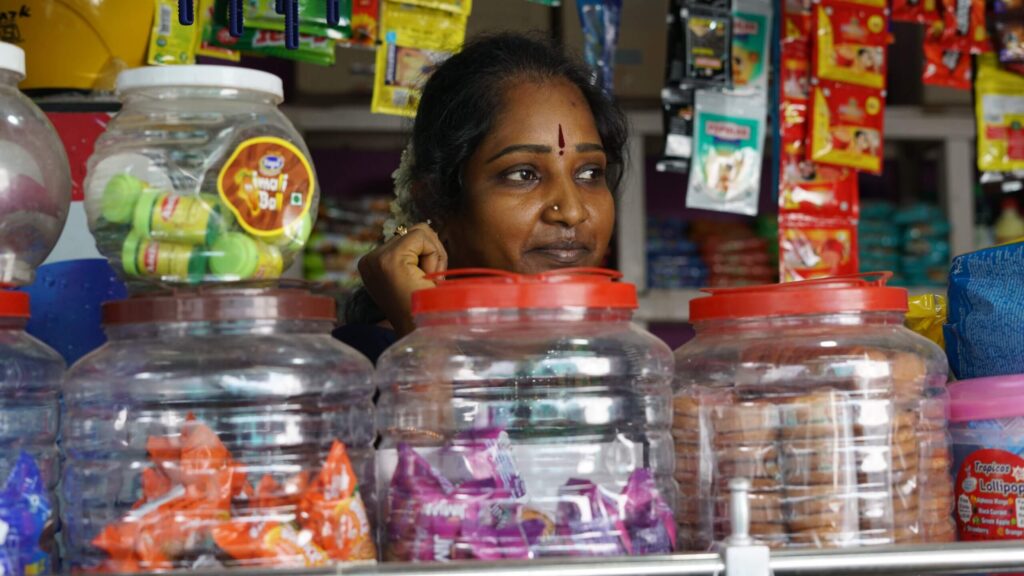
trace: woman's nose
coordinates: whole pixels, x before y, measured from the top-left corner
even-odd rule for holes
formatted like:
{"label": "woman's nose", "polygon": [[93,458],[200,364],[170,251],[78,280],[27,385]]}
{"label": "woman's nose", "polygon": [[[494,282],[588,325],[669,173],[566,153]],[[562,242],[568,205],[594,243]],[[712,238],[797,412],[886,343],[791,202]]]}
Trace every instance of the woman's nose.
{"label": "woman's nose", "polygon": [[543,216],[546,222],[572,228],[587,220],[589,213],[584,196],[577,186],[574,178],[566,176],[558,181],[548,200]]}

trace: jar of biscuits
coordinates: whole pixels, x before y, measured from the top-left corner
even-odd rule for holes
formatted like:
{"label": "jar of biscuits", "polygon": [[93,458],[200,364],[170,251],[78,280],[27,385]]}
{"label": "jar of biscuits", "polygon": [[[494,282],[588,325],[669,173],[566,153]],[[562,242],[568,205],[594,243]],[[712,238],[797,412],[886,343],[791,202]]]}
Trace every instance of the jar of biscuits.
{"label": "jar of biscuits", "polygon": [[757,287],[707,290],[710,295],[691,301],[690,313],[697,337],[676,352],[677,371],[673,424],[676,459],[675,479],[684,487],[679,505],[680,545],[689,550],[703,550],[730,535],[727,482],[734,477],[751,479],[750,510],[752,535],[772,547],[832,547],[950,541],[954,539],[949,443],[947,437],[947,365],[941,348],[903,327],[908,298],[905,290],[886,286],[888,272]]}
{"label": "jar of biscuits", "polygon": [[382,436],[377,455],[384,560],[421,562],[467,560],[528,559],[547,556],[619,556],[669,553],[675,550],[676,527],[673,515],[677,489],[672,476],[671,406],[672,352],[663,342],[630,323],[637,301],[635,286],[618,282],[619,273],[599,270],[562,270],[528,277],[499,271],[448,271],[435,288],[412,295],[417,329],[384,353],[377,365],[378,411]]}

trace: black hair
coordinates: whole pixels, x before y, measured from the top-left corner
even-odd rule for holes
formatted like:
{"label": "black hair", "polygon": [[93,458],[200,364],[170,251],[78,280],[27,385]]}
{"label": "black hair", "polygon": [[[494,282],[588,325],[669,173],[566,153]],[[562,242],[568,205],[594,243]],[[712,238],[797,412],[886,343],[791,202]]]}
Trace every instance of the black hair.
{"label": "black hair", "polygon": [[[568,54],[562,46],[545,37],[512,33],[479,36],[436,68],[424,86],[412,130],[414,196],[416,216],[443,224],[447,218],[458,212],[464,199],[462,178],[465,165],[489,133],[504,108],[504,96],[508,87],[516,83],[564,81],[579,89],[590,108],[607,158],[607,180],[612,193],[617,191],[623,176],[628,128],[624,114],[609,96],[595,83],[593,73],[578,59]],[[385,319],[364,289],[359,289],[347,303],[344,320],[350,323],[376,323]]]}

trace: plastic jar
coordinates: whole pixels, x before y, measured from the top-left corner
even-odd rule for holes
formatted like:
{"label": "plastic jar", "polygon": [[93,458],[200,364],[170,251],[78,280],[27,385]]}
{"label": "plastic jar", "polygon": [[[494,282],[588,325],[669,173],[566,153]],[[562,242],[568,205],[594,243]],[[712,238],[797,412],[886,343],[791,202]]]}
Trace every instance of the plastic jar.
{"label": "plastic jar", "polygon": [[60,385],[65,366],[61,355],[24,331],[29,315],[29,297],[22,292],[0,291],[0,448],[0,527],[0,565],[7,574],[49,574],[57,568],[57,549],[54,541],[57,512],[55,492],[59,478],[59,464],[57,444]]}
{"label": "plastic jar", "polygon": [[885,286],[889,274],[871,274],[758,287],[707,290],[711,295],[691,301],[690,317],[696,328],[696,338],[676,351],[677,376],[673,431],[676,454],[676,479],[684,489],[679,515],[682,546],[700,550],[729,536],[728,481],[735,476],[751,479],[751,534],[771,547],[830,547],[953,540],[952,491],[946,421],[946,362],[938,346],[903,327],[907,291]]}
{"label": "plastic jar", "polygon": [[221,289],[131,299],[104,305],[104,320],[110,342],[72,366],[64,386],[61,451],[65,459],[61,488],[64,550],[72,568],[119,572],[226,567],[316,566],[336,561],[375,559],[376,553],[366,511],[373,504],[373,443],[374,439],[372,369],[365,357],[330,337],[335,312],[333,300],[300,290]]}
{"label": "plastic jar", "polygon": [[635,286],[612,281],[621,275],[603,270],[563,270],[530,277],[495,271],[449,271],[436,288],[414,293],[412,303],[417,329],[381,355],[375,376],[379,391],[378,412],[382,439],[377,452],[383,553],[385,560],[424,561],[666,553],[675,549],[673,510],[677,489],[672,479],[673,454],[669,430],[673,355],[664,343],[629,322],[637,304]]}
{"label": "plastic jar", "polygon": [[1024,375],[1009,375],[956,382],[950,385],[950,431],[953,448],[956,503],[955,514],[960,540],[1024,540],[1024,410]]}
{"label": "plastic jar", "polygon": [[148,283],[186,284],[279,278],[308,240],[319,201],[319,191],[308,151],[298,132],[277,107],[283,100],[282,80],[272,74],[243,68],[216,66],[139,67],[119,75],[116,89],[123,106],[96,143],[85,185],[87,214],[98,248],[135,288]]}
{"label": "plastic jar", "polygon": [[18,84],[25,76],[25,55],[21,48],[0,41],[0,156],[0,284],[31,285],[37,267],[45,260],[56,243],[64,226],[71,200],[71,180],[68,160],[62,143],[51,123],[37,106],[18,90]]}

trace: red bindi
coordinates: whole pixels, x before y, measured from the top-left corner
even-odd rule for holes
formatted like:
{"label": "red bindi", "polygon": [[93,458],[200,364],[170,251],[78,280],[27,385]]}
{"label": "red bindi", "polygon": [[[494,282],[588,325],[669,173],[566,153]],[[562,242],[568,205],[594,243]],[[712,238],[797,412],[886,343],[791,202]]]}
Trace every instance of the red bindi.
{"label": "red bindi", "polygon": [[559,154],[560,156],[564,155],[565,141],[562,126],[563,125],[559,124],[558,131],[558,138]]}

